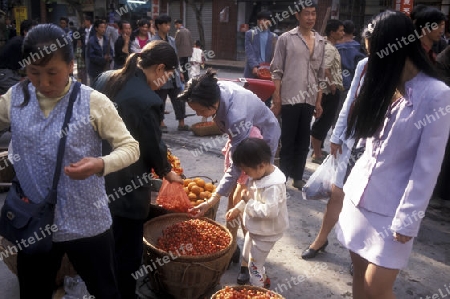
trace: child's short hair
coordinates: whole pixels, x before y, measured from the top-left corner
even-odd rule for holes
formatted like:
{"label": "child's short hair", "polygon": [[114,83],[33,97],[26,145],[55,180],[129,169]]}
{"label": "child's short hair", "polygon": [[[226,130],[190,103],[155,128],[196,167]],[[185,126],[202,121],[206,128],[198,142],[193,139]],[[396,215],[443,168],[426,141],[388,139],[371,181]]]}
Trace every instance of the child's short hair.
{"label": "child's short hair", "polygon": [[233,163],[239,167],[244,166],[252,168],[255,168],[262,163],[270,163],[272,155],[271,150],[267,142],[262,139],[256,138],[247,138],[238,144],[232,156]]}
{"label": "child's short hair", "polygon": [[195,42],[195,46],[200,47],[201,47],[201,43],[200,40],[196,40]]}

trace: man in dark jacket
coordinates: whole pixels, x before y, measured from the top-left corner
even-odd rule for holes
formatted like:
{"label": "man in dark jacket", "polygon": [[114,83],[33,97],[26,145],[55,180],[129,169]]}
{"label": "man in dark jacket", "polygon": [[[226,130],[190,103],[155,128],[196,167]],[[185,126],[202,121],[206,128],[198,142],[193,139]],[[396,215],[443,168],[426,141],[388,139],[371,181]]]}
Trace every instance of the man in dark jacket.
{"label": "man in dark jacket", "polygon": [[127,21],[121,21],[119,24],[120,35],[114,45],[114,54],[115,52],[114,61],[114,69],[118,69],[122,68],[125,64],[127,58],[131,52],[131,45],[130,38],[132,31],[131,24]]}
{"label": "man in dark jacket", "polygon": [[88,47],[89,51],[89,58],[90,62],[88,66],[88,72],[90,79],[91,85],[99,75],[104,71],[109,69],[108,66],[112,59],[112,50],[110,46],[109,41],[105,35],[106,27],[105,21],[98,19],[94,24],[94,29],[97,33],[89,39]]}
{"label": "man in dark jacket", "polygon": [[22,60],[22,45],[24,38],[27,33],[32,27],[32,21],[28,20],[23,20],[20,27],[21,36],[15,36],[8,41],[5,46],[1,49],[0,54],[0,94],[6,93],[9,88],[19,82],[22,78],[18,71],[26,66],[26,62]]}

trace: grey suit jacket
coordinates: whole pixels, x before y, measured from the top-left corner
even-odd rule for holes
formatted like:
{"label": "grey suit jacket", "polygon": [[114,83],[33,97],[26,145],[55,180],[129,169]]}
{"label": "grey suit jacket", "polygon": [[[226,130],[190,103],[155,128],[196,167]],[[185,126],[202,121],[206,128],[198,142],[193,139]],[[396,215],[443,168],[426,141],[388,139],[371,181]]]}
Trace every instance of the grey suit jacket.
{"label": "grey suit jacket", "polygon": [[193,42],[191,34],[189,30],[183,27],[182,27],[176,32],[175,37],[176,46],[177,48],[179,57],[190,57],[192,56],[193,48]]}

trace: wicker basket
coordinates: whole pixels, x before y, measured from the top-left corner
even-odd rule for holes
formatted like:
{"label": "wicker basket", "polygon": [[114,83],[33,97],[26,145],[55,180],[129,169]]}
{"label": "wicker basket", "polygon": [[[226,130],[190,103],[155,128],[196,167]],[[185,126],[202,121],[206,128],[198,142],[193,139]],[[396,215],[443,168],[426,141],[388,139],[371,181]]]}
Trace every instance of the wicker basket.
{"label": "wicker basket", "polygon": [[191,129],[195,135],[200,136],[204,136],[219,135],[223,134],[214,122],[201,122],[191,125]]}
{"label": "wicker basket", "polygon": [[[5,252],[8,254],[7,258],[3,257],[3,261],[9,269],[13,274],[17,275],[17,253],[12,253],[7,249],[12,247],[13,245],[12,243],[0,236],[0,252]],[[66,254],[65,256],[64,254],[61,264],[60,268],[55,279],[56,286],[62,286],[64,282],[64,277],[67,276],[73,277],[77,274],[75,270],[69,260]]]}
{"label": "wicker basket", "polygon": [[144,226],[144,241],[145,251],[144,264],[151,269],[147,270],[151,289],[156,293],[169,294],[177,299],[197,299],[215,287],[219,282],[222,275],[226,270],[228,266],[236,247],[236,242],[229,231],[221,225],[207,218],[200,218],[218,226],[229,234],[231,241],[228,247],[223,250],[211,255],[195,256],[183,256],[175,258],[170,258],[170,261],[159,267],[156,263],[156,259],[165,260],[172,255],[155,247],[155,244],[165,228],[176,223],[187,220],[192,219],[189,215],[176,213],[161,216],[147,222]]}
{"label": "wicker basket", "polygon": [[[239,291],[244,289],[251,290],[259,291],[264,292],[269,292],[274,295],[272,296],[269,298],[280,299],[286,299],[283,296],[273,291],[258,287],[254,286],[246,285],[240,285],[238,286],[230,286],[234,289]],[[221,290],[220,290],[213,294],[211,298],[212,299],[217,299],[218,295]]]}

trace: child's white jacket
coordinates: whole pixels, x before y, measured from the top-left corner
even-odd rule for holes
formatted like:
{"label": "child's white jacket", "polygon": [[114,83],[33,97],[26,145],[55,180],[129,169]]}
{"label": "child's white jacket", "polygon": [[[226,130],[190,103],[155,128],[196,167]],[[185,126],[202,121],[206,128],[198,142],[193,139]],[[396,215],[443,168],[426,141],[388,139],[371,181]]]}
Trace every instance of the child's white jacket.
{"label": "child's white jacket", "polygon": [[259,180],[249,180],[248,185],[250,198],[248,202],[241,201],[236,206],[243,214],[243,221],[246,228],[250,233],[263,236],[272,236],[281,234],[289,228],[289,223],[286,200],[286,177],[276,166],[275,169],[270,175],[266,176]]}

